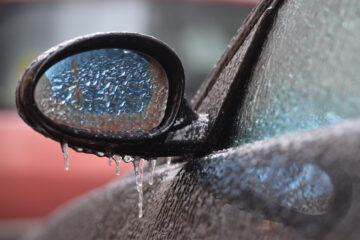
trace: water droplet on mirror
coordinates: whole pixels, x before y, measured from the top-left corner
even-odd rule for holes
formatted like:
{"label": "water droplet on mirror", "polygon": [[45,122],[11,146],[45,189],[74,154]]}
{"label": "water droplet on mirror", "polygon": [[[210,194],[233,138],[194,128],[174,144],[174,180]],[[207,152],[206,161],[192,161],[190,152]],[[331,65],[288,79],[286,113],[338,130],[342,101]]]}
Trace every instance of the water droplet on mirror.
{"label": "water droplet on mirror", "polygon": [[156,165],[156,161],[157,160],[153,159],[151,160],[150,161],[150,169],[151,173],[150,171],[149,181],[149,185],[153,185],[154,181],[154,173]]}
{"label": "water droplet on mirror", "polygon": [[136,184],[137,190],[139,194],[139,200],[138,204],[139,210],[139,218],[142,218],[143,214],[143,165],[144,159],[136,157],[133,162],[134,166],[135,176],[136,180]]}
{"label": "water droplet on mirror", "polygon": [[68,171],[69,169],[69,161],[68,148],[68,144],[66,143],[61,143],[61,147],[64,159],[64,167],[65,171]]}
{"label": "water droplet on mirror", "polygon": [[110,167],[111,165],[112,167],[112,163],[114,156],[110,156],[109,159],[108,163]]}

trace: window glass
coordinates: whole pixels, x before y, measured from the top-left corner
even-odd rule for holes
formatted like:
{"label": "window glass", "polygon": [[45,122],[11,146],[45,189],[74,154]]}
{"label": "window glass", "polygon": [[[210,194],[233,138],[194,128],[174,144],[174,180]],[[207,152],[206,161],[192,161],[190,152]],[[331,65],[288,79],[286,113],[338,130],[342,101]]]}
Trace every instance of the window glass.
{"label": "window glass", "polygon": [[[268,36],[253,72],[245,97],[237,110],[231,144],[235,146],[292,132],[297,132],[337,123],[360,116],[360,85],[359,76],[360,56],[360,19],[357,12],[357,8],[334,8],[334,4],[330,5],[325,1],[315,1],[310,4],[306,1],[299,1],[291,0],[287,2],[291,7],[282,7]],[[316,18],[314,16],[316,8]]]}

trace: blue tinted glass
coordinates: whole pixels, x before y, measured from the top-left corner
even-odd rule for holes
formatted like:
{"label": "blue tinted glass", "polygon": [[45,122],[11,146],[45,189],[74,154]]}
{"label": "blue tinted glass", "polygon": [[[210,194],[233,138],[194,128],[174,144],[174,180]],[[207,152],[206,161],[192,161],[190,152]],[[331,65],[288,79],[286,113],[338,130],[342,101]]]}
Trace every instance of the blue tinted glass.
{"label": "blue tinted glass", "polygon": [[275,203],[299,212],[314,215],[322,214],[326,212],[332,199],[334,191],[334,186],[328,174],[316,165],[311,163],[294,163],[287,161],[281,157],[270,158],[263,162],[259,162],[249,154],[244,156],[228,153],[222,156],[216,156],[205,160],[200,164],[203,164],[200,174],[202,181],[219,196],[224,196],[231,201],[242,198],[239,196],[249,196],[249,192],[269,203]]}
{"label": "blue tinted glass", "polygon": [[[78,54],[65,59],[55,64],[45,72],[45,76],[49,79],[54,96],[60,100],[60,104],[67,104],[69,107],[79,101],[83,110],[89,113],[95,112],[98,116],[104,113],[140,113],[148,104],[152,95],[152,82],[150,76],[150,64],[147,58],[132,51],[121,49],[99,49]],[[82,93],[80,96],[78,92]]]}
{"label": "blue tinted glass", "polygon": [[123,49],[100,49],[80,53],[64,59],[50,67],[39,80],[35,93],[35,99],[40,110],[47,116],[53,120],[75,127],[86,129],[104,131],[142,131],[149,130],[159,125],[164,115],[168,96],[168,81],[165,73],[160,64],[150,57],[134,51]]}
{"label": "blue tinted glass", "polygon": [[[334,15],[330,14],[321,2],[315,1],[311,4],[306,1],[299,1],[291,0],[286,3],[289,7],[282,7],[267,38],[252,74],[245,97],[238,109],[230,145],[233,146],[290,133],[312,129],[342,122],[348,119],[358,118],[360,114],[360,90],[359,71],[360,61],[359,54],[360,24],[356,8],[348,8],[340,10]],[[316,19],[311,13],[317,8]]]}

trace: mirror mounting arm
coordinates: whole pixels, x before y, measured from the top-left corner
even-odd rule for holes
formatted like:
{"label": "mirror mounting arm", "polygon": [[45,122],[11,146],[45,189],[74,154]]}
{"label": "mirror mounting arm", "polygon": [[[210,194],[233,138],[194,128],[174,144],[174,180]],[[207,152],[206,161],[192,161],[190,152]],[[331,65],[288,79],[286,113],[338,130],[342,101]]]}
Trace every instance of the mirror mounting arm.
{"label": "mirror mounting arm", "polygon": [[17,89],[17,105],[19,114],[31,127],[45,136],[61,143],[65,143],[77,151],[105,156],[111,156],[115,154],[149,157],[182,156],[194,153],[204,140],[208,124],[207,116],[194,112],[184,97],[185,75],[180,59],[172,49],[162,42],[153,37],[134,33],[111,32],[93,34],[79,37],[60,44],[43,53],[29,66],[22,76]]}
{"label": "mirror mounting arm", "polygon": [[189,105],[187,105],[187,109],[183,109],[189,111],[186,119],[186,124],[182,124],[182,125],[175,129],[171,129],[166,138],[164,144],[167,147],[163,147],[163,149],[168,149],[168,155],[173,156],[179,155],[183,156],[195,153],[197,149],[201,146],[204,141],[206,137],[206,133],[208,130],[209,125],[209,121],[208,114],[198,114],[193,111]]}
{"label": "mirror mounting arm", "polygon": [[170,129],[170,131],[174,131],[182,128],[192,123],[192,122],[197,120],[199,116],[198,115],[196,112],[194,112],[186,98],[183,98],[181,102],[181,103],[177,117],[174,124]]}

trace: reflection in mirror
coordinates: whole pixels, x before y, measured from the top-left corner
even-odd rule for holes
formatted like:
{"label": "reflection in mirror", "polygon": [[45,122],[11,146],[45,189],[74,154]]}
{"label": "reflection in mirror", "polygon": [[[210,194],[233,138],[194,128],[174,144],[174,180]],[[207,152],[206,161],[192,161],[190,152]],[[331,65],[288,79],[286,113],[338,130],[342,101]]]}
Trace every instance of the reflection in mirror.
{"label": "reflection in mirror", "polygon": [[249,193],[256,197],[261,199],[267,204],[275,204],[303,214],[314,215],[320,215],[326,213],[330,206],[333,197],[334,187],[328,174],[316,165],[312,163],[300,163],[286,162],[279,158],[275,158],[265,164],[254,163],[250,160],[246,158],[242,159],[240,165],[237,157],[233,158],[228,158],[218,157],[206,162],[201,169],[202,181],[217,195],[241,206],[246,203],[239,199],[249,197]]}
{"label": "reflection in mirror", "polygon": [[323,214],[327,211],[333,192],[333,186],[329,177],[325,172],[315,165],[310,163],[300,164],[293,163],[286,166],[278,168],[277,166],[256,167],[252,167],[248,173],[252,172],[254,175],[248,177],[247,181],[249,185],[255,186],[254,191],[258,194],[264,194],[266,197],[271,198],[276,201],[282,206],[292,209],[298,212],[313,215]]}
{"label": "reflection in mirror", "polygon": [[165,72],[161,65],[154,59],[144,54],[130,50],[110,48],[87,51],[66,58],[58,62],[45,71],[37,83],[35,91],[35,101],[38,108],[45,116],[58,123],[79,129],[104,132],[145,132],[157,127],[164,117],[167,104],[169,83]]}

